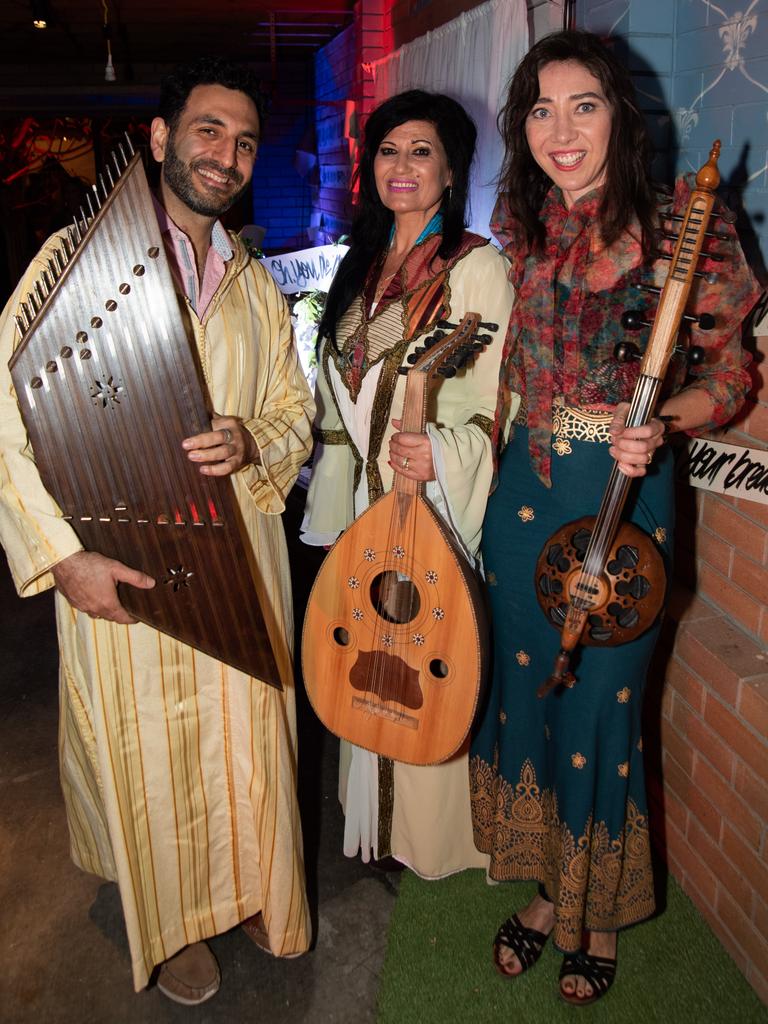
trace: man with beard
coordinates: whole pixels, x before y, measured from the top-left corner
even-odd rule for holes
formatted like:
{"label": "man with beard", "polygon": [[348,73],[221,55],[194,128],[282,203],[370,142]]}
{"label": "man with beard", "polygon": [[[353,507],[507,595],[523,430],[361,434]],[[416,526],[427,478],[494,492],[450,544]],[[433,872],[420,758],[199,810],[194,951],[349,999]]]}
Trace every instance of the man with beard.
{"label": "man with beard", "polygon": [[280,517],[286,495],[309,452],[313,405],[296,357],[287,305],[268,274],[217,220],[250,185],[262,123],[261,97],[249,73],[222,60],[206,59],[181,68],[163,83],[159,115],[151,125],[151,151],[162,166],[157,198],[158,219],[214,413],[210,430],[179,442],[203,474],[232,475],[235,493],[283,643],[272,642],[285,689],[281,692],[134,620],[118,601],[117,582],[147,589],[156,582],[131,567],[85,550],[40,481],[6,367],[17,339],[13,316],[58,242],[54,237],[33,262],[0,321],[0,535],[19,594],[26,597],[55,585],[60,658],[60,766],[74,862],[81,868],[118,882],[126,922],[136,990],[144,987],[158,964],[158,988],[174,1001],[192,1005],[210,998],[219,989],[219,967],[204,940],[242,923],[250,939],[275,956],[299,955],[308,948],[310,927],[304,888],[301,832],[297,809],[295,711],[290,649],[293,630],[288,562]]}

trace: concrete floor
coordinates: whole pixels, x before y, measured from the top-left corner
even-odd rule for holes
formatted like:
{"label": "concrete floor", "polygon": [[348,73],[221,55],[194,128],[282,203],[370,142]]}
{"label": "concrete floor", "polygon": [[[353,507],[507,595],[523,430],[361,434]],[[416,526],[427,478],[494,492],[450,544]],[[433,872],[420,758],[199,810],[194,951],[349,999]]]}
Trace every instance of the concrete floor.
{"label": "concrete floor", "polygon": [[[210,941],[223,973],[220,993],[200,1007],[189,1009],[170,1002],[155,987],[136,995],[132,987],[127,946],[117,886],[79,871],[69,859],[67,826],[58,780],[57,751],[57,656],[51,594],[21,601],[16,597],[4,559],[0,557],[0,948],[0,1023],[8,1024],[140,1024],[194,1019],[197,1023],[267,1021],[271,1024],[364,1024],[375,1020],[375,1001],[389,917],[395,899],[398,876],[381,874],[341,854],[343,822],[336,795],[338,743],[321,728],[302,695],[299,704],[299,793],[304,829],[308,887],[315,927],[316,947],[303,959],[280,961],[261,953],[238,928]],[[296,490],[284,520],[291,550],[298,623],[320,559],[318,553],[295,542],[304,494]]]}

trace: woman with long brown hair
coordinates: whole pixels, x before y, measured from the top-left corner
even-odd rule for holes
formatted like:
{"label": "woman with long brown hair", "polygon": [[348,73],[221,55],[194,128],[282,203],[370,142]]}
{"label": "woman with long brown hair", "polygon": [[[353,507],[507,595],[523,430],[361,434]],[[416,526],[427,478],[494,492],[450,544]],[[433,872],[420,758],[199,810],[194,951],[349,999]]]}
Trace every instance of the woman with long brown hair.
{"label": "woman with long brown hair", "polygon": [[614,354],[625,309],[640,309],[650,320],[667,265],[652,255],[658,228],[685,209],[690,186],[681,179],[673,193],[654,188],[649,173],[651,146],[629,77],[621,63],[594,35],[564,31],[544,38],[532,48],[515,72],[502,118],[506,152],[493,228],[512,264],[510,278],[518,292],[505,347],[496,434],[504,424],[510,394],[523,396],[485,518],[482,549],[494,616],[495,665],[489,705],[473,744],[470,770],[477,847],[490,855],[490,876],[498,880],[527,879],[539,881],[539,894],[501,926],[494,942],[494,966],[506,977],[516,977],[536,962],[549,935],[564,956],[558,992],[566,1002],[583,1005],[603,996],[615,977],[617,931],[650,916],[655,908],[642,754],[641,711],[645,678],[659,624],[625,646],[580,648],[575,685],[559,686],[541,700],[536,689],[550,674],[561,641],[538,607],[534,581],[536,562],[545,542],[562,524],[597,512],[613,461],[634,481],[625,515],[651,536],[669,565],[673,532],[673,458],[664,433],[699,431],[727,422],[741,406],[749,383],[740,342],[740,326],[758,294],[730,224],[717,220],[723,264],[704,260],[703,270],[720,274],[716,284],[700,279],[688,304],[697,313],[713,313],[716,326],[705,335],[695,324],[691,331],[707,358],[690,369],[677,360],[669,372],[656,418],[641,427],[626,428],[626,412],[639,371],[638,362],[621,363]]}

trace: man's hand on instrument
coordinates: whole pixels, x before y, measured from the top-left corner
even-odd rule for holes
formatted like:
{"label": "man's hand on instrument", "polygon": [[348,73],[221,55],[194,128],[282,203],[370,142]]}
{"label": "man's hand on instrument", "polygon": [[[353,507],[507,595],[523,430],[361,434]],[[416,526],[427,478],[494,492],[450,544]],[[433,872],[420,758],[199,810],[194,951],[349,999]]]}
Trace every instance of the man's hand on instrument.
{"label": "man's hand on instrument", "polygon": [[125,583],[141,589],[150,589],[156,585],[153,578],[120,562],[94,552],[80,551],[68,557],[53,567],[52,572],[57,588],[72,606],[96,619],[101,618],[123,624],[134,624],[137,620],[127,612],[120,602],[117,593],[117,583]]}
{"label": "man's hand on instrument", "polygon": [[[389,444],[389,463],[395,472],[414,480],[423,481],[429,481],[434,480],[436,475],[433,462],[431,441],[427,435],[422,433],[398,432],[391,436]],[[393,419],[392,423],[396,430],[400,431],[402,421],[398,419]]]}
{"label": "man's hand on instrument", "polygon": [[655,418],[645,425],[627,428],[626,421],[629,408],[629,403],[620,403],[616,408],[609,430],[612,438],[612,444],[609,450],[612,457],[617,461],[620,471],[630,477],[641,477],[645,475],[657,448],[664,443],[664,422]]}
{"label": "man's hand on instrument", "polygon": [[212,431],[189,437],[182,441],[182,446],[191,461],[200,463],[200,472],[205,475],[224,476],[234,473],[246,465],[259,463],[259,450],[253,437],[245,428],[238,418],[214,414],[212,418]]}

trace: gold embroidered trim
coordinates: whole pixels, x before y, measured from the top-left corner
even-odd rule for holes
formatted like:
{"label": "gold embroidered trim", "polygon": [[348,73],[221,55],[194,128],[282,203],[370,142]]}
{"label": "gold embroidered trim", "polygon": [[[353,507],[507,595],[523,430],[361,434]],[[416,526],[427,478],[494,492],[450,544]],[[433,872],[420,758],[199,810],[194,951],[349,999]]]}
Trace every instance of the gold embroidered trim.
{"label": "gold embroidered trim", "polygon": [[[568,443],[569,439],[599,443],[610,443],[610,435],[608,429],[613,417],[610,411],[565,406],[561,398],[556,398],[553,403],[552,422],[553,448],[558,455],[571,454],[571,448]],[[522,401],[515,418],[514,423],[521,426],[527,426],[528,418],[527,402]]]}
{"label": "gold embroidered trim", "polygon": [[493,432],[493,421],[489,418],[479,413],[473,415],[467,422],[468,425],[477,425],[491,439]]}
{"label": "gold embroidered trim", "polygon": [[608,429],[613,417],[612,413],[604,411],[576,408],[567,406],[556,400],[553,404],[553,420],[552,433],[558,439],[572,439],[589,442],[604,443],[610,442],[610,437]]}
{"label": "gold embroidered trim", "polygon": [[377,853],[379,859],[386,857],[391,855],[391,837],[394,801],[394,764],[392,760],[379,756],[378,761],[378,791],[379,807]]}
{"label": "gold embroidered trim", "polygon": [[318,441],[324,445],[344,445],[348,444],[348,436],[345,430],[329,430],[314,428],[313,435]]}
{"label": "gold embroidered trim", "polygon": [[[329,361],[333,358],[334,352],[332,344],[326,340],[321,353],[321,369],[324,374],[328,390],[337,412],[339,420],[343,423],[343,418],[330,374]],[[353,482],[353,493],[357,492],[363,468],[363,460],[351,438],[347,437],[347,441],[353,456],[355,467]]]}
{"label": "gold embroidered trim", "polygon": [[540,790],[532,763],[527,759],[522,766],[519,782],[513,786],[483,759],[474,756],[470,763],[470,784],[475,840],[478,849],[491,855],[490,876],[496,880],[532,879],[543,883],[556,906],[554,941],[558,948],[573,953],[580,948],[583,929],[614,930],[633,924],[652,914],[655,908],[648,823],[632,799],[628,800],[624,830],[612,837],[603,821],[595,823],[591,815],[581,836],[576,837],[559,817],[557,801],[551,790]]}

